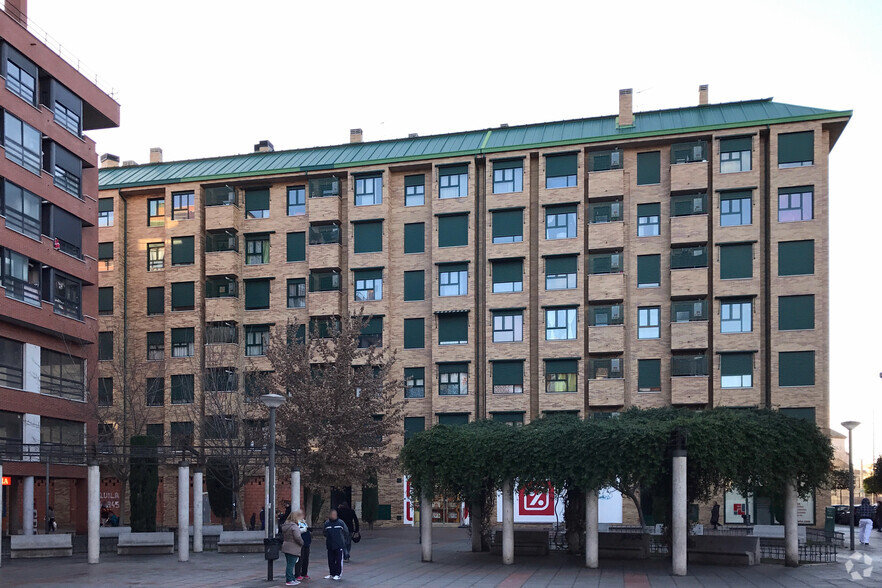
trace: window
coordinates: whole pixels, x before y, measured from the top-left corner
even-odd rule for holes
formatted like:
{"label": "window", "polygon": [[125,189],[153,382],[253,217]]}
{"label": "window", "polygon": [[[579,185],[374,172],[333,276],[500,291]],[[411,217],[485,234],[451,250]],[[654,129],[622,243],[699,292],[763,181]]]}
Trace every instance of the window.
{"label": "window", "polygon": [[61,353],[43,347],[40,349],[41,357],[41,393],[84,401],[85,395],[85,359],[71,356],[66,353]]}
{"label": "window", "polygon": [[492,211],[492,239],[493,243],[511,243],[523,241],[523,209],[511,209],[507,210]]}
{"label": "window", "polygon": [[195,282],[179,282],[171,284],[171,311],[185,311],[194,310],[194,298]]}
{"label": "window", "polygon": [[720,173],[735,173],[751,170],[751,161],[752,137],[739,137],[735,138],[730,138],[720,139]]}
{"label": "window", "polygon": [[355,177],[355,206],[376,205],[382,203],[382,198],[383,184],[382,175],[374,175],[370,176]]}
{"label": "window", "polygon": [[405,190],[405,206],[422,206],[425,202],[425,177],[423,174],[415,175],[405,176],[404,180]]}
{"label": "window", "polygon": [[268,264],[270,260],[270,238],[268,234],[253,234],[249,235],[245,235],[245,244],[246,252],[245,265],[251,265]]}
{"label": "window", "polygon": [[63,446],[84,448],[84,423],[79,421],[73,421],[42,416],[40,420],[40,440],[41,444],[48,444],[56,446]]}
{"label": "window", "polygon": [[41,306],[41,264],[7,248],[3,252],[3,258],[2,281],[7,297],[36,306]]}
{"label": "window", "polygon": [[202,384],[204,392],[238,392],[238,374],[236,368],[232,367],[212,367],[204,369]]}
{"label": "window", "polygon": [[361,329],[358,341],[358,348],[368,348],[372,346],[378,347],[382,347],[383,343],[383,317],[374,316],[368,319]]}
{"label": "window", "polygon": [[[182,375],[171,375],[171,402],[173,405],[178,404],[192,404],[194,401],[194,376],[191,374],[186,374]],[[172,430],[174,431],[174,423],[172,423]]]}
{"label": "window", "polygon": [[147,267],[147,271],[160,271],[164,269],[164,243],[147,243],[147,256],[148,262]]}
{"label": "window", "polygon": [[524,390],[523,382],[524,378],[524,360],[517,360],[513,361],[498,361],[492,362],[492,370],[493,394],[522,394]]}
{"label": "window", "polygon": [[206,324],[205,336],[206,344],[234,344],[238,343],[238,330],[235,322],[227,321],[213,321]]}
{"label": "window", "polygon": [[449,363],[447,364],[438,364],[439,390],[439,395],[468,395],[468,363]]}
{"label": "window", "polygon": [[164,291],[164,287],[149,287],[147,290],[147,315],[156,315],[163,314],[165,306]]}
{"label": "window", "polygon": [[287,262],[298,262],[305,261],[306,257],[305,232],[289,232],[286,237],[287,241],[286,256]]}
{"label": "window", "polygon": [[269,325],[245,325],[246,345],[245,356],[264,356],[269,343]]}
{"label": "window", "polygon": [[113,287],[98,287],[98,309],[99,315],[112,315],[114,311],[113,296]]}
{"label": "window", "polygon": [[803,241],[783,241],[778,243],[778,276],[811,275],[814,273],[814,240],[805,240]]}
{"label": "window", "polygon": [[445,264],[439,266],[439,296],[456,296],[467,295],[468,291],[468,264]]}
{"label": "window", "polygon": [[405,443],[416,434],[425,430],[425,417],[404,417],[404,441]]}
{"label": "window", "polygon": [[749,243],[745,244],[736,244],[720,245],[720,279],[739,279],[752,278],[753,274],[753,263],[752,244]]}
{"label": "window", "polygon": [[721,317],[721,333],[746,333],[752,331],[752,299],[721,299],[720,307]]}
{"label": "window", "polygon": [[425,250],[425,223],[409,223],[404,225],[404,253],[423,253]]}
{"label": "window", "polygon": [[146,336],[147,348],[147,361],[160,361],[164,360],[164,332],[159,331],[157,332],[148,332]]}
{"label": "window", "polygon": [[165,223],[165,198],[159,198],[157,199],[148,199],[147,203],[148,205],[148,227],[162,227]]}
{"label": "window", "polygon": [[238,283],[234,276],[210,276],[206,278],[205,297],[208,298],[238,297]]}
{"label": "window", "polygon": [[523,259],[511,259],[509,260],[496,260],[491,262],[492,274],[492,289],[493,293],[498,293],[521,292],[523,289]]}
{"label": "window", "polygon": [[778,222],[795,222],[813,220],[813,187],[795,187],[793,188],[785,188],[779,189],[778,204]]}
{"label": "window", "polygon": [[803,131],[805,132],[787,133],[778,134],[777,138],[778,142],[778,164],[779,168],[787,168],[809,166],[813,165],[814,143],[814,131]]}
{"label": "window", "polygon": [[720,226],[735,226],[748,225],[752,224],[752,197],[751,192],[726,192],[720,194]]}
{"label": "window", "polygon": [[492,310],[493,330],[493,343],[510,342],[519,342],[523,341],[523,310]]}
{"label": "window", "polygon": [[6,158],[20,165],[35,174],[40,175],[42,158],[42,139],[40,131],[16,118],[7,111],[4,118],[4,145]]}
{"label": "window", "polygon": [[707,142],[702,140],[690,142],[678,143],[671,145],[671,165],[698,162],[702,162],[707,160]]}
{"label": "window", "polygon": [[588,258],[589,274],[614,274],[623,272],[623,256],[621,252],[611,252],[609,253],[603,253],[589,254]]}
{"label": "window", "polygon": [[53,143],[51,146],[50,156],[53,174],[53,181],[54,185],[76,197],[81,198],[81,190],[82,160],[68,151]]}
{"label": "window", "polygon": [[424,300],[425,296],[425,274],[424,270],[417,270],[413,271],[404,271],[404,301],[417,301]]}
{"label": "window", "polygon": [[661,392],[661,359],[638,359],[638,392]]}
{"label": "window", "polygon": [[336,197],[340,196],[340,183],[338,178],[331,176],[333,177],[326,178],[310,179],[308,183],[309,187],[309,198]]}
{"label": "window", "polygon": [[726,353],[720,354],[721,388],[748,388],[752,387],[753,357],[753,352],[745,353]]}
{"label": "window", "polygon": [[99,263],[98,265],[99,271],[112,271],[114,268],[114,242],[107,242],[105,243],[99,243],[98,250],[98,259]]}
{"label": "window", "polygon": [[498,161],[493,162],[493,194],[499,194],[521,192],[523,191],[523,159],[518,159],[514,160]]}
{"label": "window", "polygon": [[164,424],[160,423],[154,424],[146,424],[146,436],[151,437],[156,440],[158,445],[162,445],[164,438]]}
{"label": "window", "polygon": [[42,218],[42,198],[6,180],[3,184],[3,192],[0,201],[2,205],[2,212],[6,218],[6,227],[37,240],[41,240]]}
{"label": "window", "polygon": [[354,243],[354,253],[360,253],[382,252],[383,247],[383,221],[371,221],[369,222],[359,222],[353,223]]}
{"label": "window", "polygon": [[778,327],[780,331],[795,330],[810,330],[815,328],[814,313],[814,295],[798,295],[794,296],[782,296],[778,297],[778,313],[779,323]]}
{"label": "window", "polygon": [[98,406],[107,407],[113,404],[113,377],[102,377],[98,379]]}
{"label": "window", "polygon": [[468,196],[468,164],[464,165],[459,165],[443,167],[438,168],[439,178],[439,198],[459,198]]}
{"label": "window", "polygon": [[455,345],[468,343],[468,312],[450,312],[437,315],[438,319],[438,323],[439,345]]}
{"label": "window", "polygon": [[305,208],[306,190],[305,186],[293,186],[287,188],[287,216],[298,216],[306,214]]}
{"label": "window", "polygon": [[545,371],[546,393],[573,393],[577,391],[578,371],[578,359],[545,359]]}
{"label": "window", "polygon": [[551,189],[569,187],[575,187],[578,183],[577,179],[578,169],[578,154],[564,154],[550,155],[546,156],[545,164],[546,178],[546,189]]}
{"label": "window", "polygon": [[637,153],[637,185],[648,185],[660,183],[660,151]]}
{"label": "window", "polygon": [[194,428],[194,424],[191,422],[170,422],[170,436],[172,445],[176,447],[188,447],[193,444]]}
{"label": "window", "polygon": [[7,59],[5,75],[6,77],[6,87],[11,91],[27,102],[33,105],[37,104],[36,88],[37,66],[16,52],[12,53],[11,47],[7,45],[6,50],[10,52],[17,59]]}
{"label": "window", "polygon": [[550,206],[545,208],[546,234],[546,239],[549,240],[573,238],[577,237],[577,207],[573,205],[565,206]]}
{"label": "window", "polygon": [[660,307],[638,307],[638,339],[656,339],[660,338]]}
{"label": "window", "polygon": [[707,193],[694,193],[692,194],[684,194],[676,195],[671,197],[671,208],[670,213],[671,217],[675,217],[699,215],[707,214]]}
{"label": "window", "polygon": [[[71,94],[69,98],[76,102],[76,108],[71,108],[70,104],[66,105],[56,99],[53,110],[55,121],[70,132],[79,137],[81,132],[80,124],[82,108],[82,102],[77,98]],[[60,85],[54,85],[57,93],[60,89]]]}
{"label": "window", "polygon": [[590,304],[588,308],[588,318],[589,326],[595,327],[599,327],[623,324],[624,306],[620,303],[614,304]]}
{"label": "window", "polygon": [[329,223],[311,223],[309,229],[309,244],[313,245],[336,244],[340,244],[340,224],[337,222]]}
{"label": "window", "polygon": [[464,246],[468,245],[468,213],[461,214],[438,216],[438,247],[444,247]]}
{"label": "window", "polygon": [[161,377],[154,378],[146,378],[146,402],[147,406],[163,406],[165,399],[165,379]]}
{"label": "window", "polygon": [[190,357],[194,355],[194,328],[191,327],[187,328],[171,328],[171,358]]}
{"label": "window", "polygon": [[252,279],[250,280],[245,280],[245,310],[251,310],[268,309],[270,306],[270,279]]}
{"label": "window", "polygon": [[641,255],[637,257],[637,264],[638,268],[637,275],[637,285],[642,288],[651,287],[660,287],[660,255]]}
{"label": "window", "polygon": [[382,269],[374,269],[370,270],[354,270],[355,296],[355,301],[371,301],[382,300],[383,296],[383,286]]}
{"label": "window", "polygon": [[622,211],[622,200],[613,200],[591,203],[588,204],[589,223],[594,224],[613,222],[619,222],[623,220]]}
{"label": "window", "polygon": [[[268,384],[272,381],[268,379],[272,372],[262,371],[246,371],[244,378],[244,395],[246,403],[259,402],[262,395],[270,392]],[[262,441],[267,432],[265,428],[259,438]],[[259,428],[263,429],[263,425]],[[256,423],[254,426],[258,426]]]}
{"label": "window", "polygon": [[306,282],[305,278],[287,279],[287,308],[305,308],[306,304]]}
{"label": "window", "polygon": [[114,198],[99,198],[98,203],[99,210],[98,225],[100,227],[109,227],[114,225]]}
{"label": "window", "polygon": [[707,253],[707,246],[694,246],[692,247],[673,247],[671,251],[671,269],[683,269],[706,268],[708,264]]}
{"label": "window", "polygon": [[814,386],[815,382],[815,351],[795,351],[793,352],[779,352],[778,356],[779,362],[778,370],[779,374],[779,386]]}
{"label": "window", "polygon": [[309,328],[311,335],[318,338],[330,338],[339,333],[341,324],[339,318],[331,316],[332,317],[310,317]]}
{"label": "window", "polygon": [[590,380],[609,379],[620,379],[624,378],[622,368],[623,360],[620,356],[614,357],[602,357],[589,357],[588,364],[588,377]]}
{"label": "window", "polygon": [[675,377],[702,376],[708,376],[708,363],[706,354],[699,354],[679,355],[672,355],[672,368],[671,375]]}
{"label": "window", "polygon": [[339,291],[341,288],[341,275],[339,270],[333,269],[321,269],[319,270],[311,270],[310,275],[310,280],[309,284],[310,292]]}
{"label": "window", "polygon": [[172,220],[189,220],[195,218],[195,196],[193,192],[180,192],[176,193],[172,193],[173,205]]}
{"label": "window", "polygon": [[638,204],[637,208],[638,222],[637,233],[638,237],[643,237],[658,236],[660,233],[660,203],[653,203],[651,204]]}
{"label": "window", "polygon": [[683,323],[683,322],[704,321],[708,321],[707,300],[703,298],[697,299],[681,300],[672,302],[672,322]]}
{"label": "window", "polygon": [[205,253],[215,252],[238,251],[238,238],[234,229],[224,229],[220,230],[208,231],[206,234]]}
{"label": "window", "polygon": [[425,347],[425,320],[422,318],[409,318],[404,320],[404,349],[420,349]]}
{"label": "window", "polygon": [[24,371],[23,367],[24,351],[24,344],[20,342],[0,337],[0,386],[17,389],[23,389],[23,379]]}
{"label": "window", "polygon": [[589,172],[606,171],[623,168],[623,154],[621,150],[612,150],[593,152],[588,154]]}
{"label": "window", "polygon": [[113,332],[98,332],[98,357],[99,361],[112,361],[114,356]]}
{"label": "window", "polygon": [[80,281],[65,275],[57,270],[53,270],[53,301],[55,314],[57,314],[78,320],[82,318],[82,285]]}
{"label": "window", "polygon": [[195,238],[191,236],[186,237],[173,237],[171,241],[172,247],[172,266],[191,265],[194,263],[194,250]]}
{"label": "window", "polygon": [[228,186],[218,186],[205,189],[205,206],[214,206],[237,205],[238,202],[235,188]]}
{"label": "window", "polygon": [[545,258],[545,290],[575,289],[577,286],[577,277],[578,255],[567,255],[565,256],[554,256]]}
{"label": "window", "polygon": [[546,340],[571,340],[577,338],[577,308],[573,307],[568,307],[564,308],[546,308],[545,315]]}
{"label": "window", "polygon": [[244,190],[245,210],[245,219],[251,219],[269,218],[269,188],[252,188]]}
{"label": "window", "polygon": [[[425,368],[404,368],[405,392],[405,398],[425,398]],[[405,428],[407,431],[407,423],[405,423]],[[408,417],[404,419],[407,421]]]}

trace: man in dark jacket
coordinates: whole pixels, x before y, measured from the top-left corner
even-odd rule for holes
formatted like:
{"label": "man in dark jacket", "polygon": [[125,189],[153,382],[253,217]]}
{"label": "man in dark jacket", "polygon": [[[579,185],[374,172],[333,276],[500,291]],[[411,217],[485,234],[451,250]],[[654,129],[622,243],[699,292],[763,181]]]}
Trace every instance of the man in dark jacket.
{"label": "man in dark jacket", "polygon": [[325,576],[326,579],[340,580],[342,572],[342,565],[344,550],[347,543],[350,537],[347,525],[338,518],[337,510],[332,509],[329,514],[329,518],[324,524],[324,533],[328,555],[329,575]]}
{"label": "man in dark jacket", "polygon": [[359,520],[354,510],[349,506],[348,502],[342,502],[339,506],[337,510],[339,518],[345,523],[349,531],[349,537],[346,545],[344,549],[344,561],[348,561],[350,559],[351,547],[351,540],[352,534],[360,532],[359,525]]}
{"label": "man in dark jacket", "polygon": [[873,523],[873,518],[875,514],[874,510],[867,497],[863,498],[861,503],[857,510],[859,520],[860,532],[860,544],[869,545],[870,535]]}

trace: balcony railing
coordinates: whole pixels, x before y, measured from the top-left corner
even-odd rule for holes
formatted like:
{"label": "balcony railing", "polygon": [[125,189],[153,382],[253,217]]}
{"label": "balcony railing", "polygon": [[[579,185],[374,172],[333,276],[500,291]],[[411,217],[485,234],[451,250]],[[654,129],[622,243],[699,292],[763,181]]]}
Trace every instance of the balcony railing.
{"label": "balcony railing", "polygon": [[15,278],[11,276],[3,276],[3,285],[6,290],[6,296],[10,298],[36,306],[41,306],[40,284],[32,284],[26,281]]}
{"label": "balcony railing", "polygon": [[671,145],[671,165],[686,163],[701,162],[707,160],[707,141],[696,141],[694,142],[679,143]]}

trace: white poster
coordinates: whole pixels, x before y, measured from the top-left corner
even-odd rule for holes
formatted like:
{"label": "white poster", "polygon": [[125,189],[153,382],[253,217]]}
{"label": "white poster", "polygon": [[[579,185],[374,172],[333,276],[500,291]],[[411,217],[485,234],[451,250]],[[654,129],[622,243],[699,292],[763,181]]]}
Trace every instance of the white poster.
{"label": "white poster", "polygon": [[[734,491],[726,491],[724,501],[724,511],[723,524],[743,524],[747,522],[757,524],[757,515],[754,495],[745,497]],[[814,495],[810,495],[807,499],[799,498],[797,502],[797,521],[799,525],[815,525],[815,502]],[[760,500],[761,504],[767,501]],[[771,524],[777,524],[773,520]]]}
{"label": "white poster", "polygon": [[403,500],[403,506],[404,518],[403,523],[410,526],[414,526],[414,507],[410,497],[410,493],[411,489],[410,485],[410,481],[408,477],[404,475],[403,480],[403,487],[404,491]]}
{"label": "white poster", "polygon": [[619,524],[623,522],[623,498],[621,492],[611,487],[607,487],[600,490],[598,494],[598,523]]}

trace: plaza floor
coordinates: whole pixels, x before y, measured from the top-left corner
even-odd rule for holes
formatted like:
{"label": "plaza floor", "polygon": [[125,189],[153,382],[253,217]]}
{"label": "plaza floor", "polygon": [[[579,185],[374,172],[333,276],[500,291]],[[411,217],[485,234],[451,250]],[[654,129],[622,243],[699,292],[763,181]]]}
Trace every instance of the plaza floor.
{"label": "plaza floor", "polygon": [[[858,555],[848,567],[846,562],[852,554],[848,549],[840,550],[839,563],[804,565],[796,569],[770,564],[751,567],[691,566],[687,577],[671,577],[669,560],[653,560],[643,562],[602,560],[599,570],[583,568],[577,558],[556,553],[546,557],[519,557],[512,566],[502,566],[500,556],[471,553],[466,529],[440,528],[434,530],[434,562],[421,563],[417,529],[366,530],[362,542],[354,546],[351,563],[344,566],[342,582],[326,581],[327,567],[322,541],[317,542],[311,558],[309,579],[302,586],[401,587],[435,588],[476,587],[514,588],[525,587],[621,587],[625,588],[674,587],[775,587],[882,586],[882,534],[873,531],[872,546],[856,546]],[[276,582],[266,582],[266,564],[261,554],[222,554],[207,552],[190,555],[190,562],[177,562],[177,555],[155,556],[119,556],[102,553],[100,565],[89,565],[83,556],[60,559],[30,560],[4,560],[0,569],[0,586],[59,586],[84,587],[161,586],[194,587],[223,586],[254,588],[285,585],[283,559],[274,565]],[[850,572],[865,573],[874,558],[877,570],[861,580],[851,580]]]}

